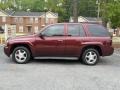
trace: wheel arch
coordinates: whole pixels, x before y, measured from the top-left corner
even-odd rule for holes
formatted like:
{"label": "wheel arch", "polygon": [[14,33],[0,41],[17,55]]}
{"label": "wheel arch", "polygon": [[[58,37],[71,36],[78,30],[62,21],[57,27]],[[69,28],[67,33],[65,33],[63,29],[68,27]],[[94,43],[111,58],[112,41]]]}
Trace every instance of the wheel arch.
{"label": "wheel arch", "polygon": [[88,45],[84,47],[83,48],[81,51],[81,56],[85,50],[91,48],[96,49],[101,57],[103,55],[102,50],[102,48],[98,45]]}
{"label": "wheel arch", "polygon": [[33,56],[33,53],[31,48],[26,42],[25,44],[21,43],[15,43],[17,44],[13,44],[11,47],[10,51],[11,55],[12,53],[16,47],[20,47],[21,46],[25,47],[29,50],[31,55]]}

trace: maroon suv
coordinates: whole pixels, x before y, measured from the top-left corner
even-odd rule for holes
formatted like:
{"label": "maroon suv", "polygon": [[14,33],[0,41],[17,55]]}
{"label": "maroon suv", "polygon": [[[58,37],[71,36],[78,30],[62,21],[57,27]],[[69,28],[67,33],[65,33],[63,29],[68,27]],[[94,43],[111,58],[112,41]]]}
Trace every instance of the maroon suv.
{"label": "maroon suv", "polygon": [[95,65],[99,60],[100,56],[107,56],[112,55],[114,50],[112,46],[112,40],[108,32],[102,25],[90,23],[62,23],[58,24],[50,25],[44,28],[40,33],[32,35],[13,38],[8,39],[4,49],[5,54],[8,56],[12,55],[12,59],[17,63],[22,64],[27,63],[31,58],[50,59],[77,59],[82,60],[85,64],[90,65]]}

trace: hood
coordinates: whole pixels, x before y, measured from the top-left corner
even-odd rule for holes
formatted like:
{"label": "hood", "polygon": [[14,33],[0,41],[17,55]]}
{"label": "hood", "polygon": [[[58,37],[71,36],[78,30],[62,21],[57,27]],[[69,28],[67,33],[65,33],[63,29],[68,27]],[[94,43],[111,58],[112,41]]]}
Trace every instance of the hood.
{"label": "hood", "polygon": [[12,41],[10,40],[15,41],[23,41],[27,40],[34,39],[35,35],[35,34],[31,35],[28,35],[18,36],[11,38],[7,39],[9,40]]}

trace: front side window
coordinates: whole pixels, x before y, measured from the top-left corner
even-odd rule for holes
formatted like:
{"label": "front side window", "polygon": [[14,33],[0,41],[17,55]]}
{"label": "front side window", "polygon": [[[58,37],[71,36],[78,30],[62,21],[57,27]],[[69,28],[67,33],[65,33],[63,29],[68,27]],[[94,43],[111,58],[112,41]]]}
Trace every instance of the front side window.
{"label": "front side window", "polygon": [[43,35],[48,36],[64,36],[64,25],[62,24],[60,25],[53,25],[46,28],[42,33]]}
{"label": "front side window", "polygon": [[68,24],[68,35],[71,36],[85,36],[84,29],[83,31],[82,25],[78,24]]}
{"label": "front side window", "polygon": [[96,24],[89,24],[88,27],[89,33],[90,31],[91,36],[100,37],[109,37],[110,36],[107,30],[107,28],[106,30],[103,26]]}

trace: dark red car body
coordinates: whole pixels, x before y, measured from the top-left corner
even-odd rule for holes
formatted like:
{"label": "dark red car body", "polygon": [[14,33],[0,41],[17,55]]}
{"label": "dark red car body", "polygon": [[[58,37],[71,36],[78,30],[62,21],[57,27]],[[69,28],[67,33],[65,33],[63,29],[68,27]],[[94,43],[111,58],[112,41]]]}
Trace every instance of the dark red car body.
{"label": "dark red car body", "polygon": [[[85,35],[84,37],[76,36],[69,36],[68,33],[68,26],[66,26],[70,23],[64,23],[64,36],[60,36],[46,37],[43,38],[39,35],[41,34],[36,34],[27,36],[23,36],[9,39],[7,42],[6,46],[4,47],[4,51],[7,56],[10,56],[12,53],[15,47],[20,46],[24,46],[28,48],[31,52],[33,57],[40,57],[38,56],[45,57],[43,56],[52,57],[77,57],[79,58],[84,49],[91,47],[93,47],[97,49],[99,52],[101,57],[102,56],[108,56],[112,54],[114,50],[112,46],[112,40],[110,36],[102,37],[95,37],[90,34],[88,28],[88,23],[81,23],[82,26],[85,33]],[[71,23],[74,24],[78,24],[76,23]]]}

